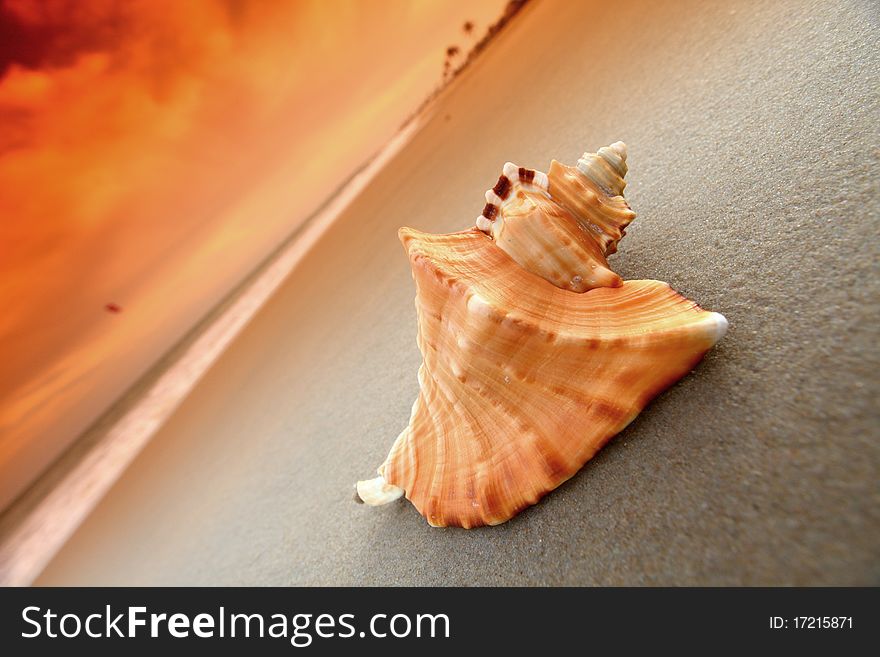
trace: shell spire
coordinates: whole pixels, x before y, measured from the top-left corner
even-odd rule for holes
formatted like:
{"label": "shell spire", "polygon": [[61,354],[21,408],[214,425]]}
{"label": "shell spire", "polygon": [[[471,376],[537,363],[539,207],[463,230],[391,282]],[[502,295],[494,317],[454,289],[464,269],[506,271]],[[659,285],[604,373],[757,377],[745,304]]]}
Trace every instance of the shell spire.
{"label": "shell spire", "polygon": [[586,153],[577,161],[577,167],[579,171],[604,189],[608,190],[610,194],[622,196],[626,183],[624,179],[628,169],[626,162],[627,154],[627,147],[623,142],[619,141],[608,146],[600,148],[595,154]]}
{"label": "shell spire", "polygon": [[476,221],[477,228],[491,237],[497,245],[521,266],[561,288],[581,293],[599,287],[615,287],[622,284],[621,278],[609,268],[606,256],[615,252],[617,243],[625,233],[625,228],[635,216],[622,196],[626,171],[626,147],[621,141],[594,153],[585,153],[574,168],[552,161],[549,174],[507,163],[496,185],[486,192],[486,205]]}
{"label": "shell spire", "polygon": [[[407,427],[400,433],[374,479],[357,483],[358,498],[369,505],[381,505],[405,495],[431,525],[471,527],[503,523],[574,475],[605,444],[630,423],[655,396],[688,373],[726,332],[727,320],[720,314],[706,311],[657,280],[623,281],[608,268],[604,256],[613,252],[634,214],[622,197],[627,151],[620,142],[583,157],[575,168],[552,162],[549,175],[507,163],[497,185],[486,194],[487,204],[476,229],[445,235],[433,235],[402,227],[399,234],[409,258],[416,287],[418,343],[424,359],[418,375],[420,390]],[[579,291],[570,282],[586,265],[594,274],[589,288]]]}

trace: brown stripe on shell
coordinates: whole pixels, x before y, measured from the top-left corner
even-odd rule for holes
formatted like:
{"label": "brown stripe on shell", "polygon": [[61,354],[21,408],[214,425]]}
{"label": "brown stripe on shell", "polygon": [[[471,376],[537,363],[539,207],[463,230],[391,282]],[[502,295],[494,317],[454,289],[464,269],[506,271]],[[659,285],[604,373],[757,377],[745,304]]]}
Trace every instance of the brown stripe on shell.
{"label": "brown stripe on shell", "polygon": [[482,211],[482,215],[491,221],[494,221],[497,215],[498,211],[498,207],[491,203],[487,203]]}
{"label": "brown stripe on shell", "polygon": [[493,189],[493,191],[497,196],[503,200],[507,198],[511,188],[511,181],[505,176],[503,175],[499,177],[498,181]]}
{"label": "brown stripe on shell", "polygon": [[533,170],[522,167],[520,167],[518,171],[519,179],[524,182],[529,183],[533,182],[535,175],[535,171]]}

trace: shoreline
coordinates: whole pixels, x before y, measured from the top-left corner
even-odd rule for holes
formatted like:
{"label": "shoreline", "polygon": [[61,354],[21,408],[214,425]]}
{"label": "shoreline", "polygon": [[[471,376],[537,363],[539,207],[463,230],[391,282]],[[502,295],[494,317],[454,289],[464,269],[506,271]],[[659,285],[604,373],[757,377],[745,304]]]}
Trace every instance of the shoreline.
{"label": "shoreline", "polygon": [[407,121],[383,148],[353,174],[265,260],[191,329],[142,377],[130,388],[0,515],[0,586],[29,585],[160,428],[293,271],[312,247],[334,224],[346,209],[394,157],[410,142],[431,116],[430,104]]}

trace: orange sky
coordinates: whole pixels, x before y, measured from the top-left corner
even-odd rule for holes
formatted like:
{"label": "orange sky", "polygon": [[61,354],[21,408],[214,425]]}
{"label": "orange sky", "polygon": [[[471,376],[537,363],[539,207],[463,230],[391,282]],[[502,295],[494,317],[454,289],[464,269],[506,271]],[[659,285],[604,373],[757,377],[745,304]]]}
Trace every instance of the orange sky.
{"label": "orange sky", "polygon": [[[0,308],[0,508],[38,470],[44,467],[358,166],[390,137],[401,122],[439,81],[446,45],[470,45],[460,28],[466,18],[475,21],[477,36],[500,14],[505,0],[308,0],[266,1],[0,0]],[[114,315],[103,308],[110,301],[123,310]]]}

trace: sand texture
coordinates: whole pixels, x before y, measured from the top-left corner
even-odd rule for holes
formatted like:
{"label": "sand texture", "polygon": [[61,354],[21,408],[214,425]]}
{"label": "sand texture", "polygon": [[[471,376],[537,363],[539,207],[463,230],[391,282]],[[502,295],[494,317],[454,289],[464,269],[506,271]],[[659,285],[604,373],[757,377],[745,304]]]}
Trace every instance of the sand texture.
{"label": "sand texture", "polygon": [[[439,101],[428,124],[351,205],[215,365],[37,581],[41,584],[375,584],[380,585],[599,584],[880,584],[880,442],[878,408],[878,202],[880,110],[878,11],[870,2],[618,3],[544,1],[529,7]],[[432,529],[405,500],[375,510],[352,503],[352,483],[372,475],[406,421],[417,392],[418,353],[410,267],[395,234],[401,224],[442,233],[470,227],[506,160],[546,170],[552,157],[572,164],[580,154],[621,138],[629,145],[628,199],[638,216],[610,264],[626,279],[657,278],[730,320],[730,332],[693,373],[663,395],[574,478],[504,526],[474,530]]]}

